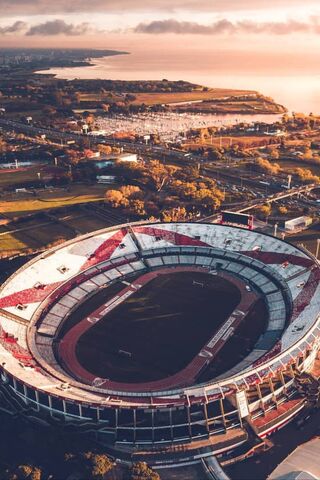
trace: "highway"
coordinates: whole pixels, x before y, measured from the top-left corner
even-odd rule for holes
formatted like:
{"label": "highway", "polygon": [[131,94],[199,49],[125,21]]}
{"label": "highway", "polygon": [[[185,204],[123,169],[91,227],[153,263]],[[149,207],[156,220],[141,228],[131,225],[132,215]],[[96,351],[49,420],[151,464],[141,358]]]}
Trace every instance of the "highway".
{"label": "highway", "polygon": [[[191,159],[198,163],[204,160],[191,154],[186,157],[185,153],[170,149],[166,147],[157,145],[152,146],[141,143],[128,142],[114,139],[107,137],[90,137],[74,133],[64,132],[57,130],[38,127],[30,124],[14,121],[4,118],[0,118],[0,128],[11,131],[29,134],[36,136],[46,135],[46,138],[67,144],[69,142],[78,142],[90,139],[90,143],[95,144],[106,142],[111,145],[126,149],[127,151],[142,155],[158,157],[169,158],[173,161],[179,160],[189,164]],[[320,186],[316,184],[310,184],[292,188],[289,190],[279,192],[278,187],[271,185],[267,185],[268,189],[275,192],[260,199],[256,199],[246,202],[244,206],[237,205],[229,210],[238,213],[246,212],[263,205],[304,193],[307,193]],[[229,182],[235,184],[243,183],[249,186],[261,189],[262,183],[254,179],[242,178],[225,170],[222,173],[218,168],[210,169],[203,166],[203,171],[208,175],[216,179],[217,175]],[[217,214],[206,218],[207,221],[217,219]]]}
{"label": "highway", "polygon": [[[311,191],[316,188],[319,188],[319,185],[315,184],[309,184],[309,185],[297,187],[284,192],[276,193],[272,195],[266,196],[265,198],[257,199],[246,202],[245,206],[239,208],[239,204],[231,208],[228,208],[228,211],[231,211],[235,213],[244,213],[249,211],[260,206],[275,202],[280,200],[302,194],[303,193],[307,193]],[[220,214],[215,214],[202,219],[201,221],[205,220],[210,222],[216,220]]]}
{"label": "highway", "polygon": [[153,153],[156,155],[168,156],[178,158],[184,158],[185,154],[182,152],[174,151],[157,145],[152,147],[143,143],[137,143],[118,140],[108,137],[94,137],[75,133],[65,132],[57,130],[38,127],[31,124],[27,124],[20,122],[14,121],[4,118],[0,118],[0,128],[11,131],[38,136],[45,135],[46,138],[60,143],[66,145],[70,142],[78,143],[79,142],[86,141],[93,145],[94,144],[100,144],[106,142],[110,145],[119,147],[138,154],[145,154],[149,155]]}

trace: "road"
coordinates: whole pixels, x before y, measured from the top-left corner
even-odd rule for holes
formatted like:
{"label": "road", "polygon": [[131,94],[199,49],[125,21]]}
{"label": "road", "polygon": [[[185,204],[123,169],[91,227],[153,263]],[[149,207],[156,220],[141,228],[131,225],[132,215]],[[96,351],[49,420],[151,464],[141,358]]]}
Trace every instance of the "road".
{"label": "road", "polygon": [[[239,209],[239,205],[229,208],[229,212],[230,211],[237,213],[244,213],[263,205],[277,201],[297,195],[308,192],[312,191],[314,189],[320,187],[316,184],[309,184],[311,185],[302,186],[291,189],[285,192],[276,193],[272,195],[266,196],[265,198],[257,199],[245,202],[245,206],[241,206]],[[201,220],[212,221],[217,219],[218,215],[216,214],[205,218]]]}
{"label": "road", "polygon": [[303,443],[308,441],[315,436],[320,434],[320,410],[316,410],[311,416],[308,422],[304,425],[302,429],[298,429],[296,422],[292,422],[284,428],[273,434],[271,439],[274,447],[265,452],[229,467],[227,471],[232,480],[265,480],[268,475],[297,447]]}
{"label": "road", "polygon": [[109,137],[91,137],[80,134],[60,131],[52,129],[42,128],[29,124],[14,121],[4,118],[0,118],[0,127],[6,130],[37,136],[46,135],[46,138],[52,140],[57,141],[64,144],[68,144],[68,142],[78,142],[90,139],[89,140],[91,144],[100,144],[107,140],[109,145],[120,147],[138,154],[149,154],[153,153],[166,156],[184,158],[185,156],[184,152],[173,151],[164,147],[158,146],[151,146],[141,143],[128,142],[114,139]]}
{"label": "road", "polygon": [[[46,138],[63,142],[78,142],[90,138],[90,143],[97,144],[106,141],[111,145],[126,149],[127,151],[142,155],[168,158],[172,160],[179,160],[185,163],[192,161],[199,163],[204,159],[179,151],[173,150],[163,146],[156,145],[151,146],[144,144],[117,140],[107,137],[90,137],[79,134],[59,131],[52,129],[42,128],[29,124],[14,121],[4,118],[0,118],[0,125],[3,129],[17,131],[28,134],[32,134],[36,136],[46,135]],[[243,213],[267,203],[270,203],[304,193],[309,192],[319,186],[315,184],[305,185],[293,188],[289,190],[279,192],[279,188],[277,186],[265,184],[268,189],[276,192],[262,198],[249,201],[242,207],[237,206],[231,209],[233,211],[237,213]],[[237,175],[224,171],[223,172],[216,168],[210,169],[203,166],[203,171],[208,175],[214,178],[218,175],[233,184],[243,184],[261,189],[263,187],[260,181],[255,179],[241,178]],[[215,219],[216,215],[206,218],[210,222],[210,218]]]}

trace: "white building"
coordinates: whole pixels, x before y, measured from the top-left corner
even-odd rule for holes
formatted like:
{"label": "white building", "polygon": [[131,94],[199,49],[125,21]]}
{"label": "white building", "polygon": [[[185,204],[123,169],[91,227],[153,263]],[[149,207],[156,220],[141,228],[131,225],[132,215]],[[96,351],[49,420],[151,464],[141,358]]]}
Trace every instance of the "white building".
{"label": "white building", "polygon": [[112,175],[100,175],[96,177],[97,181],[97,183],[102,184],[112,184],[116,182],[116,176]]}
{"label": "white building", "polygon": [[114,158],[119,161],[126,162],[132,162],[136,163],[138,161],[138,157],[137,154],[131,153],[123,153],[119,155]]}
{"label": "white building", "polygon": [[312,224],[312,218],[307,216],[302,216],[286,221],[285,224],[285,230],[288,232],[293,232],[303,230],[307,228]]}

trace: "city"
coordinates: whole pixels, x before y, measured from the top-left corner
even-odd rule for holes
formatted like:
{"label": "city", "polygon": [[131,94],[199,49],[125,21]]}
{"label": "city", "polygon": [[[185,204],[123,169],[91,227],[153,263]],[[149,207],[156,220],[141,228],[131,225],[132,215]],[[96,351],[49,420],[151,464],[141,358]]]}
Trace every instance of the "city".
{"label": "city", "polygon": [[[302,112],[267,92],[233,81],[233,87],[210,81],[204,84],[184,67],[176,77],[168,67],[160,77],[145,73],[134,57],[141,54],[136,38],[149,38],[151,53],[159,39],[215,36],[218,42],[242,40],[249,52],[248,36],[268,38],[271,44],[280,33],[294,44],[296,35],[318,35],[308,16],[298,25],[288,20],[285,0],[273,24],[260,20],[260,10],[248,21],[249,12],[230,5],[232,12],[203,4],[218,19],[210,25],[191,22],[192,10],[176,2],[177,20],[162,20],[168,5],[149,6],[160,20],[152,21],[143,9],[143,22],[114,32],[100,2],[93,2],[93,12],[88,15],[77,1],[71,14],[63,0],[52,13],[47,1],[39,1],[43,23],[33,9],[36,2],[10,10],[0,29],[4,44],[0,51],[0,413],[3,447],[0,457],[0,477],[6,479],[68,479],[141,480],[264,479],[320,478],[316,460],[319,448],[320,364],[320,104]],[[102,48],[96,39],[110,36],[119,49]],[[177,50],[192,52],[179,39]],[[133,54],[124,39],[132,37]],[[74,23],[87,15],[91,22]],[[314,6],[311,1],[305,6],[307,14]],[[130,19],[138,7],[129,6]],[[230,20],[219,20],[220,14],[230,16]],[[297,15],[304,8],[297,0]]]}

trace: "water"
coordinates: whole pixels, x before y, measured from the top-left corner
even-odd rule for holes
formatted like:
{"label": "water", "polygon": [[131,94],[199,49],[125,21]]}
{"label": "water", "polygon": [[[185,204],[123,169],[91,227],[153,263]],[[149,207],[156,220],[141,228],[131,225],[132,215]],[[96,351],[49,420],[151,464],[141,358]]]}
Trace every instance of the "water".
{"label": "water", "polygon": [[279,103],[285,105],[289,111],[320,114],[320,64],[316,62],[314,56],[310,59],[307,53],[303,55],[285,56],[255,54],[248,52],[219,51],[215,52],[195,51],[189,50],[177,51],[173,48],[160,51],[149,49],[142,51],[137,50],[129,55],[122,55],[93,60],[96,65],[89,67],[63,68],[55,69],[41,73],[54,73],[60,78],[72,79],[76,78],[85,79],[93,78],[129,80],[157,80],[165,78],[172,80],[184,80],[216,88],[227,88],[256,90],[275,99]]}
{"label": "water", "polygon": [[205,128],[214,126],[218,127],[232,125],[241,122],[251,123],[253,119],[257,122],[262,122],[271,124],[281,119],[281,114],[271,115],[259,114],[254,116],[243,114],[227,114],[221,115],[181,113],[168,112],[164,113],[144,113],[132,115],[126,115],[122,114],[105,117],[96,117],[96,125],[102,134],[110,136],[119,132],[133,133],[142,136],[150,134],[156,134],[160,136],[162,141],[176,141],[184,139],[184,133],[192,129]]}

